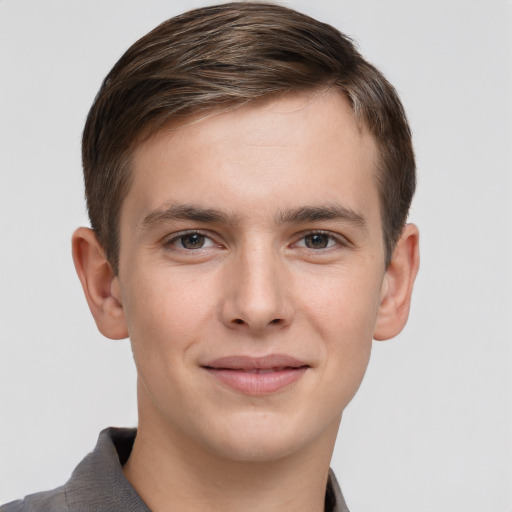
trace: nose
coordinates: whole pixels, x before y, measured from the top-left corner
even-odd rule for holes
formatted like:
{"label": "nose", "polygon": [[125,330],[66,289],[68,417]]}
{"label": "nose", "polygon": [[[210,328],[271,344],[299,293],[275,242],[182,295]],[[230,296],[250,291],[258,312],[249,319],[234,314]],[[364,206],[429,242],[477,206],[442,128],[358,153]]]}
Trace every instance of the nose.
{"label": "nose", "polygon": [[231,329],[243,330],[255,334],[261,334],[288,326],[293,319],[294,311],[292,304],[290,290],[291,283],[284,264],[272,249],[266,250],[248,250],[236,257],[226,269],[223,285],[224,289],[220,312],[222,322]]}

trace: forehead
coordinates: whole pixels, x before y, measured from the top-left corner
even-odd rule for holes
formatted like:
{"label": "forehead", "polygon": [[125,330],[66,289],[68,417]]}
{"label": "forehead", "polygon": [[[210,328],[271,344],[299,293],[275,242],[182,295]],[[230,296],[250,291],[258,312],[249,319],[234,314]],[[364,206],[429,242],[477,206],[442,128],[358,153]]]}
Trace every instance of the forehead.
{"label": "forehead", "polygon": [[378,197],[375,177],[377,153],[373,138],[359,127],[352,110],[342,95],[336,91],[293,94],[206,114],[197,114],[163,129],[135,149],[132,160],[132,177],[130,190],[123,204],[122,215],[129,216],[135,223],[152,211],[171,201],[196,204],[200,206],[222,208],[242,217],[246,214],[258,215],[274,209],[340,203],[354,210],[373,205],[378,209]]}

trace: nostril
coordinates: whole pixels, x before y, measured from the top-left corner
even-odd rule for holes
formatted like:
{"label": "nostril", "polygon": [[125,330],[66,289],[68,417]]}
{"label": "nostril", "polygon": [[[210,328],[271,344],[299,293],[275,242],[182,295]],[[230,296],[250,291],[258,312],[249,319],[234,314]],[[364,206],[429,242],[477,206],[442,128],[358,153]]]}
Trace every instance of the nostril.
{"label": "nostril", "polygon": [[[252,328],[257,328],[258,324],[258,322],[248,322],[241,318],[234,318],[230,321],[231,325],[249,326]],[[284,325],[285,321],[284,319],[280,318],[275,318],[263,325],[270,326],[279,326]]]}

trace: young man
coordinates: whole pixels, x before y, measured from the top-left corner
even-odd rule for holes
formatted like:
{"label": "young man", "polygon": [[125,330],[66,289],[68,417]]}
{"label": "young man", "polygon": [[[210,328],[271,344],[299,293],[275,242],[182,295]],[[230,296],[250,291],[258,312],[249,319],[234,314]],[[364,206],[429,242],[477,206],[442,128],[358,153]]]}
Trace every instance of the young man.
{"label": "young man", "polygon": [[139,429],[107,429],[101,433],[96,450],[82,461],[68,482],[58,489],[30,496],[2,507],[1,512],[74,510],[147,511],[348,511],[329,464],[343,411],[358,389],[368,362],[372,340],[394,337],[406,323],[414,279],[419,265],[417,227],[405,223],[415,185],[415,168],[408,124],[395,91],[376,69],[363,60],[348,39],[331,27],[283,7],[259,3],[236,3],[195,10],[167,21],[134,44],[108,74],[89,114],[83,136],[83,160],[87,201],[92,228],[78,228],[73,237],[73,258],[89,305],[100,332],[112,339],[130,337],[138,375]]}

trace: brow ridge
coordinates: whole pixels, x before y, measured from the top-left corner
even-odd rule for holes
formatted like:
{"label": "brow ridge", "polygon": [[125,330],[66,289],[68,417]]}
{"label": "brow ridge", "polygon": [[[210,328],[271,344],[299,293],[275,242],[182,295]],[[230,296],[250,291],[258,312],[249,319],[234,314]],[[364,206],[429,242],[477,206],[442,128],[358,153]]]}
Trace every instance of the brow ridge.
{"label": "brow ridge", "polygon": [[156,209],[145,216],[141,223],[142,228],[146,230],[156,225],[173,220],[188,220],[209,223],[217,223],[234,224],[236,221],[236,216],[218,209],[201,207],[191,204],[171,203],[163,207]]}
{"label": "brow ridge", "polygon": [[[147,230],[159,224],[174,220],[187,220],[208,223],[236,224],[239,220],[238,216],[216,208],[206,208],[191,204],[175,203],[170,203],[147,214],[141,222],[142,229]],[[297,224],[327,220],[339,220],[348,222],[362,228],[367,228],[367,220],[363,215],[350,208],[337,204],[328,204],[315,206],[306,206],[290,209],[282,209],[275,215],[275,223],[280,224]]]}
{"label": "brow ridge", "polygon": [[306,206],[288,210],[286,209],[279,212],[276,218],[276,222],[281,223],[303,223],[327,220],[339,220],[346,221],[359,227],[367,228],[367,220],[363,215],[352,209],[338,204],[329,204],[318,206]]}

